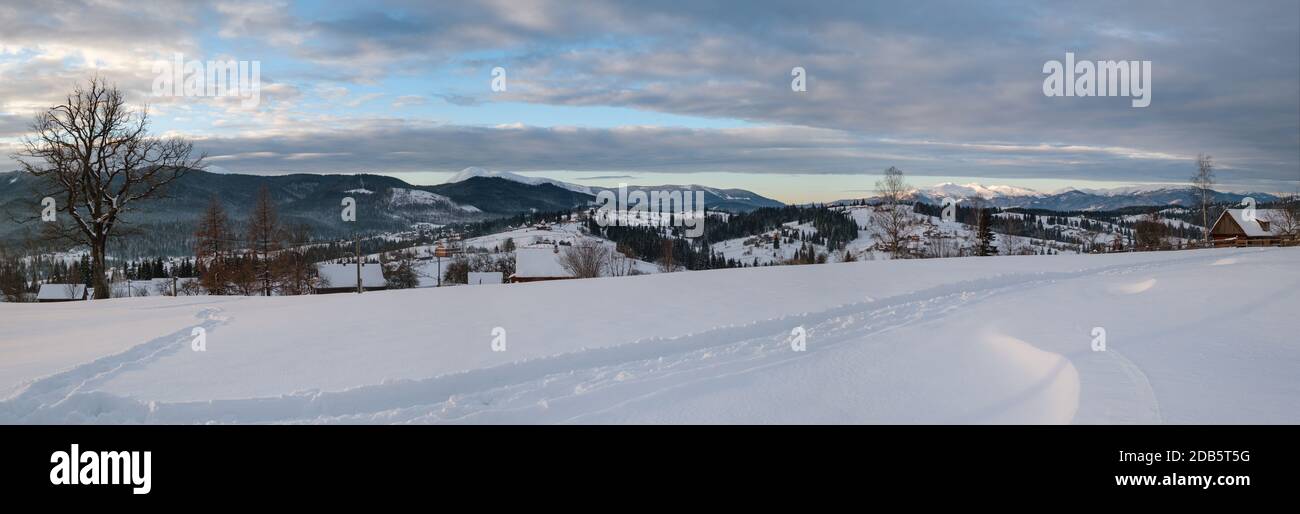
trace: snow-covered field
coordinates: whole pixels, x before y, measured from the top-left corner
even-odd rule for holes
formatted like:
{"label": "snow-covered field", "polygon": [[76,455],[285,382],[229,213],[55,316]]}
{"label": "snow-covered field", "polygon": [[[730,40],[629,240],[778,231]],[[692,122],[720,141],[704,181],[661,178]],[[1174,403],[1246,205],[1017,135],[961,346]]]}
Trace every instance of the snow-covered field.
{"label": "snow-covered field", "polygon": [[[551,282],[294,297],[151,297],[57,304],[0,304],[0,423],[1207,423],[1300,423],[1300,248],[883,261],[741,269]],[[206,329],[206,352],[191,351],[195,326]],[[794,351],[791,339],[803,333],[806,351]],[[1105,351],[1094,351],[1100,329],[1105,332]]]}

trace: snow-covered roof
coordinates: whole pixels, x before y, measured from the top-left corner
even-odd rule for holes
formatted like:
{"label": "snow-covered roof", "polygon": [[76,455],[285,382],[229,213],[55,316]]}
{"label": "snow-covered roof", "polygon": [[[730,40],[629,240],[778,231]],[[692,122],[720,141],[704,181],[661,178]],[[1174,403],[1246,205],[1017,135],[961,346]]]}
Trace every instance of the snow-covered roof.
{"label": "snow-covered roof", "polygon": [[[355,262],[347,264],[317,264],[319,275],[323,282],[323,287],[335,288],[344,287],[356,287],[357,273]],[[365,263],[361,266],[362,287],[367,288],[386,287],[386,282],[382,273],[382,268],[379,264]]]}
{"label": "snow-covered roof", "polygon": [[503,272],[469,272],[467,283],[470,285],[497,284],[503,284]]}
{"label": "snow-covered roof", "polygon": [[[1265,237],[1275,235],[1271,228],[1266,230],[1259,222],[1262,221],[1267,222],[1281,212],[1274,209],[1255,209],[1254,220],[1247,220],[1245,214],[1247,209],[1228,209],[1221,215],[1220,220],[1225,216],[1230,216],[1236,224],[1240,226],[1248,237]],[[1214,224],[1217,225],[1218,221]]]}
{"label": "snow-covered roof", "polygon": [[514,276],[525,278],[570,278],[571,274],[560,264],[560,254],[556,253],[552,246],[545,246],[518,248],[516,252],[516,272]]}
{"label": "snow-covered roof", "polygon": [[86,292],[86,286],[83,284],[58,284],[48,283],[41,285],[37,296],[37,300],[78,300],[85,298]]}

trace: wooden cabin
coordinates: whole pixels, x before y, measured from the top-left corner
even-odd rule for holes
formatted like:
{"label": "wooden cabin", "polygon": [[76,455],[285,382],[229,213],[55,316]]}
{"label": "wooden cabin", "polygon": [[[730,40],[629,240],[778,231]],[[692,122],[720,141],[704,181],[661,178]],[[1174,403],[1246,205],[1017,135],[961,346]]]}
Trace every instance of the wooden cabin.
{"label": "wooden cabin", "polygon": [[1211,238],[1215,247],[1247,246],[1276,246],[1281,245],[1282,239],[1272,226],[1270,220],[1282,213],[1272,209],[1255,209],[1253,216],[1248,216],[1247,209],[1226,209],[1211,227]]}

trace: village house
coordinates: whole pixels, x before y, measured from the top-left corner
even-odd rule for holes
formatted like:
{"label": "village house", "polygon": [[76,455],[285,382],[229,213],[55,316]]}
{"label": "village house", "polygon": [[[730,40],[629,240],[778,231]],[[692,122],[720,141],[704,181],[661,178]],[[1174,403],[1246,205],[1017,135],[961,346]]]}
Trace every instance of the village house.
{"label": "village house", "polygon": [[560,263],[559,247],[547,245],[518,248],[515,253],[516,272],[510,278],[511,283],[517,283],[569,279],[574,277]]}
{"label": "village house", "polygon": [[[357,267],[356,263],[336,264],[318,264],[317,266],[320,283],[316,289],[316,294],[345,293],[357,293]],[[387,286],[380,264],[372,263],[363,263],[360,270],[361,286],[364,291],[386,290]]]}
{"label": "village house", "polygon": [[83,284],[57,284],[47,283],[40,286],[37,296],[36,301],[42,303],[64,302],[71,301],[81,301],[87,299],[87,287]]}
{"label": "village house", "polygon": [[1247,209],[1226,209],[1211,227],[1211,237],[1215,247],[1236,246],[1273,246],[1281,244],[1281,238],[1271,225],[1270,221],[1281,214],[1279,210],[1267,209],[1256,210],[1253,218],[1247,218]]}

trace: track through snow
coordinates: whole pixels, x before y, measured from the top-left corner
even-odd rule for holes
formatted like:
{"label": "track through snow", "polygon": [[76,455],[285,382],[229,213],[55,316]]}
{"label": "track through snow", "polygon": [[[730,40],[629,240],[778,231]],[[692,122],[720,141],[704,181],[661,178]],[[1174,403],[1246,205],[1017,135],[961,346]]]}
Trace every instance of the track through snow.
{"label": "track through snow", "polygon": [[111,355],[35,381],[25,386],[16,394],[0,403],[0,423],[8,424],[23,423],[117,423],[143,420],[150,406],[133,400],[93,390],[95,387],[127,371],[143,367],[179,350],[191,348],[195,326],[210,331],[230,320],[221,314],[221,308],[205,308],[197,314],[198,324],[148,341],[119,354]]}
{"label": "track through snow", "polygon": [[[1130,262],[1068,271],[1018,273],[1013,270],[980,279],[955,281],[908,293],[670,337],[649,338],[416,379],[402,379],[332,391],[307,391],[275,396],[194,401],[145,401],[96,389],[126,372],[146,368],[190,345],[190,327],[30,382],[0,404],[0,423],[594,423],[623,422],[873,422],[1012,423],[1163,423],[1157,391],[1145,371],[1115,346],[1103,352],[1091,351],[1082,325],[1078,341],[1015,335],[1018,310],[1041,308],[1033,295],[1070,293],[1103,281],[1088,293],[1121,300],[1158,292],[1170,280],[1153,276],[1168,267],[1204,263],[1205,267],[1236,263],[1243,251],[1225,259],[1222,252],[1174,252],[1157,261]],[[198,312],[199,325],[214,334],[235,320],[216,307]],[[793,351],[790,332],[797,326],[806,332],[806,351]],[[1141,349],[1142,341],[1130,341],[1127,346]],[[961,388],[976,388],[967,398]]]}

